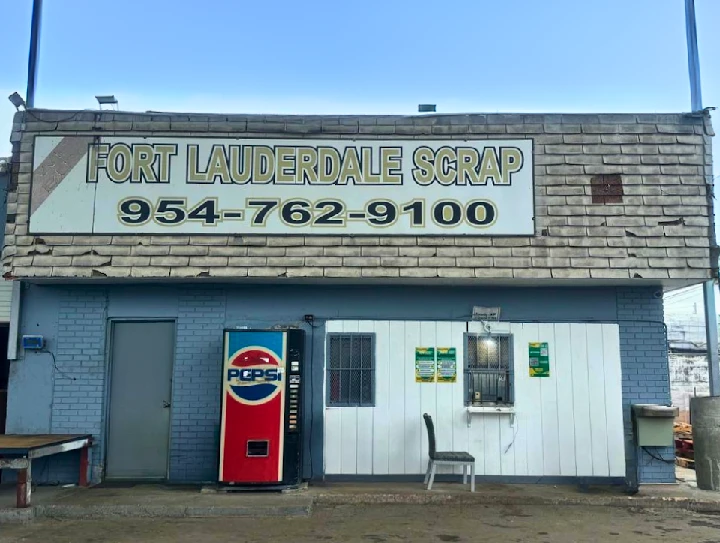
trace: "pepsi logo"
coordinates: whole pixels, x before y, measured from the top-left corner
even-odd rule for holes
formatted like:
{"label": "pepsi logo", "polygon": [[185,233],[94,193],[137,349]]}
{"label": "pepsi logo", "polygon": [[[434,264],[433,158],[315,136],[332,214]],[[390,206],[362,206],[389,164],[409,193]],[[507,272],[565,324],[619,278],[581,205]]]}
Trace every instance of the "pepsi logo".
{"label": "pepsi logo", "polygon": [[275,353],[263,347],[254,346],[242,349],[233,355],[230,365],[226,370],[225,380],[226,388],[235,399],[241,403],[253,405],[265,403],[273,399],[281,390],[283,382],[283,368]]}

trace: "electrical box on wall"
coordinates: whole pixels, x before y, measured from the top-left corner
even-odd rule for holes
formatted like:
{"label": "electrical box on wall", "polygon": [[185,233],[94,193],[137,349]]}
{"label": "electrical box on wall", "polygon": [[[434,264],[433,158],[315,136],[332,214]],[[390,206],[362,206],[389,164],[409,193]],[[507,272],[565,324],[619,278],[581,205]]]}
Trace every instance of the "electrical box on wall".
{"label": "electrical box on wall", "polygon": [[44,348],[45,344],[44,336],[40,335],[22,335],[22,348],[25,350],[41,350]]}
{"label": "electrical box on wall", "polygon": [[643,447],[659,447],[672,446],[674,443],[673,432],[673,422],[679,411],[677,407],[673,407],[650,404],[633,404],[632,410],[635,421],[635,434],[637,445]]}

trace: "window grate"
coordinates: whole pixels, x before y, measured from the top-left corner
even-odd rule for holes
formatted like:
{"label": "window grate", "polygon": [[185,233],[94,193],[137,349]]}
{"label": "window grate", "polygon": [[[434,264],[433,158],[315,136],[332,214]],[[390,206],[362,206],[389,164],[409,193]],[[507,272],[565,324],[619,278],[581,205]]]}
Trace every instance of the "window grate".
{"label": "window grate", "polygon": [[508,335],[490,335],[466,334],[466,358],[465,363],[466,385],[466,405],[507,405],[513,403],[512,388],[513,383],[512,358],[512,337]]}
{"label": "window grate", "polygon": [[374,406],[375,374],[374,341],[374,334],[351,333],[347,334],[334,334],[328,334],[327,363],[327,406]]}

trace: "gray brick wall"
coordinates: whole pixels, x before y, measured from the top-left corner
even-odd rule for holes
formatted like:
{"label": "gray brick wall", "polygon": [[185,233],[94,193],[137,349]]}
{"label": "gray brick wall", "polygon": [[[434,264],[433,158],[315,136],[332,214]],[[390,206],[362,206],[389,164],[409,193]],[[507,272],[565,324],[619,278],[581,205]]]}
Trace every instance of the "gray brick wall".
{"label": "gray brick wall", "polygon": [[[47,349],[54,353],[53,390],[50,415],[50,428],[52,433],[63,434],[92,434],[96,440],[91,455],[91,473],[94,480],[99,480],[102,472],[104,455],[103,442],[106,371],[106,353],[107,294],[104,289],[93,288],[84,290],[70,289],[62,296],[58,316],[56,345],[48,344]],[[40,482],[77,482],[79,455],[76,451],[51,458],[44,462],[38,462],[34,476]]]}
{"label": "gray brick wall", "polygon": [[[303,278],[380,278],[398,281],[415,279],[468,281],[508,278],[533,281],[583,279],[648,283],[660,280],[693,283],[711,277],[709,226],[712,222],[712,201],[706,187],[711,174],[711,128],[708,116],[637,114],[563,115],[298,116],[136,114],[117,112],[68,112],[36,111],[16,115],[12,140],[20,143],[17,188],[8,195],[8,213],[14,220],[7,224],[3,264],[7,276],[108,278],[127,277],[183,278],[232,277],[292,279]],[[84,135],[271,137],[357,139],[532,138],[534,142],[535,177],[535,236],[514,238],[378,236],[48,236],[38,237],[27,235],[34,135]],[[620,203],[593,203],[590,178],[598,174],[621,174],[624,195]]]}
{"label": "gray brick wall", "polygon": [[[617,288],[618,319],[620,326],[620,340],[623,386],[623,407],[626,441],[626,456],[629,462],[633,457],[630,445],[633,439],[630,405],[636,403],[653,403],[669,405],[671,401],[668,362],[668,356],[662,297],[657,296],[658,289],[648,288]],[[675,482],[674,447],[650,449],[655,457],[666,459],[667,463],[656,459],[641,449],[638,454],[639,478],[641,483],[662,483]]]}
{"label": "gray brick wall", "polygon": [[182,291],[179,298],[177,326],[176,355],[174,370],[170,454],[170,479],[185,481],[212,481],[217,479],[217,469],[219,438],[220,395],[222,348],[222,333],[226,318],[226,298],[224,290],[204,290],[188,288]]}

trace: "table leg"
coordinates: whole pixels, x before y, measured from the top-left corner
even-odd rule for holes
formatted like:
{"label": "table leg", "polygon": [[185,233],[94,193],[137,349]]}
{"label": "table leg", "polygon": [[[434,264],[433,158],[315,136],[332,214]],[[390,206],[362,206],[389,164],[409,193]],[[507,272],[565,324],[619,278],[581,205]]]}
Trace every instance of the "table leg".
{"label": "table leg", "polygon": [[29,459],[25,468],[18,470],[17,477],[17,485],[16,489],[17,495],[17,508],[26,508],[31,506],[31,492],[32,484],[31,469],[32,463]]}
{"label": "table leg", "polygon": [[88,455],[89,447],[83,447],[80,452],[80,465],[79,482],[79,486],[83,487],[87,487],[89,485],[88,480],[88,464],[89,466]]}

